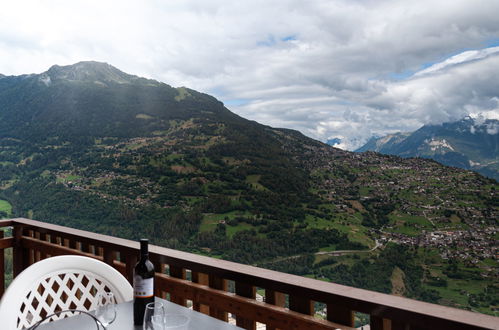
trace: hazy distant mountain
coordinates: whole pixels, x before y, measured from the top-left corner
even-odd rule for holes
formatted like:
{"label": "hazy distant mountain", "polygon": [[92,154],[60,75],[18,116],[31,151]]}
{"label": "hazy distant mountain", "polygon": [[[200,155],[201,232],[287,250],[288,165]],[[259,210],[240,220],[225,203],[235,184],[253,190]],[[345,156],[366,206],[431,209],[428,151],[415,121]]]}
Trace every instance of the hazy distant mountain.
{"label": "hazy distant mountain", "polygon": [[334,146],[341,143],[343,141],[339,138],[331,138],[333,139],[328,139],[326,143],[331,146]]}
{"label": "hazy distant mountain", "polygon": [[370,151],[374,151],[382,153],[389,153],[386,152],[402,141],[410,135],[410,133],[403,133],[399,132],[394,134],[387,135],[383,137],[372,137],[364,146],[354,151],[359,152]]}
{"label": "hazy distant mountain", "polygon": [[366,151],[372,151],[405,157],[421,157],[433,159],[443,164],[477,171],[482,174],[499,180],[499,120],[467,117],[459,121],[437,125],[426,125],[412,133],[397,133],[378,138],[372,138],[363,146],[355,151],[361,152]]}

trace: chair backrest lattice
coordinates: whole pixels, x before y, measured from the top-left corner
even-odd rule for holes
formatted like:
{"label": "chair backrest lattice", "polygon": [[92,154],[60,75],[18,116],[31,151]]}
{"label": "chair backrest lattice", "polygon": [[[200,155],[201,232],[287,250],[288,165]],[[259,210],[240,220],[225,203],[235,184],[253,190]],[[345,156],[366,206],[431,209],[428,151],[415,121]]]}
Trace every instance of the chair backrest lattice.
{"label": "chair backrest lattice", "polygon": [[[104,279],[100,278],[89,272],[82,271],[77,273],[73,272],[65,273],[61,272],[53,273],[37,282],[26,296],[22,303],[17,322],[17,329],[22,329],[30,326],[49,315],[63,310],[74,309],[89,311],[96,308],[97,298],[98,293],[111,290]],[[50,321],[55,320],[73,315],[75,313],[64,313],[57,316],[50,317]]]}
{"label": "chair backrest lattice", "polygon": [[[90,311],[96,308],[98,293],[112,292],[118,304],[133,299],[133,290],[128,281],[114,268],[96,259],[81,256],[65,255],[45,259],[35,263],[18,275],[7,289],[0,302],[0,317],[2,329],[21,329],[28,328],[41,320],[54,313],[71,309]],[[63,313],[57,316],[53,316],[46,320],[47,322],[70,316],[75,313]]]}

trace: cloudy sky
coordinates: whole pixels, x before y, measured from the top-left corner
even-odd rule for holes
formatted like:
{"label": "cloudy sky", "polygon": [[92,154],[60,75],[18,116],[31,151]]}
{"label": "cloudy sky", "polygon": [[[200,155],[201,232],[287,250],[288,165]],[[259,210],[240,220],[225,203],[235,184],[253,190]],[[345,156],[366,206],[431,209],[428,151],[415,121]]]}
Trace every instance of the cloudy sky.
{"label": "cloudy sky", "polygon": [[213,95],[225,103],[227,107],[241,116],[276,127],[294,128],[309,136],[324,141],[331,138],[342,138],[341,148],[355,149],[371,136],[416,129],[425,124],[435,124],[458,119],[468,114],[482,113],[489,117],[499,117],[499,0],[399,0],[274,0],[229,1],[215,0],[146,0],[135,1],[71,0],[1,1],[0,8],[0,73],[11,75],[44,72],[53,64],[65,65],[84,60],[95,60],[109,63],[126,72],[155,79],[176,86],[185,86]]}

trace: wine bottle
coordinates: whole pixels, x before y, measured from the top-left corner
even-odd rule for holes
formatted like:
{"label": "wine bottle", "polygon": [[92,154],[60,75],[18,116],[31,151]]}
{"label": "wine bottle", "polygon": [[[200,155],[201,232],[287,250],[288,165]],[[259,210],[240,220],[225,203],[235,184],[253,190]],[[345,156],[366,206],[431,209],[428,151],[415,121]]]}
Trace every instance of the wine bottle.
{"label": "wine bottle", "polygon": [[134,269],[133,285],[134,293],[134,325],[142,325],[146,306],[149,303],[154,301],[154,267],[152,263],[148,258],[148,239],[140,239],[140,259]]}

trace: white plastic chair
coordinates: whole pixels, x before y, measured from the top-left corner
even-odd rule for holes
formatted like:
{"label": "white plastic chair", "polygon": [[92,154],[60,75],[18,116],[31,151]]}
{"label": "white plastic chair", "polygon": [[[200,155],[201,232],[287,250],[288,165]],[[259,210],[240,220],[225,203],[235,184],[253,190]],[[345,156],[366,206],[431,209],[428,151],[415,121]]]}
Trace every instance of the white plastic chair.
{"label": "white plastic chair", "polygon": [[[0,303],[0,328],[10,330],[28,328],[45,317],[57,311],[72,309],[88,311],[96,308],[97,293],[110,290],[115,295],[117,303],[133,300],[133,289],[126,279],[116,270],[110,266],[96,259],[80,256],[67,255],[47,258],[35,263],[27,268],[16,277],[5,292]],[[55,316],[49,319],[54,320],[67,317],[69,313],[64,313],[59,316]]]}

